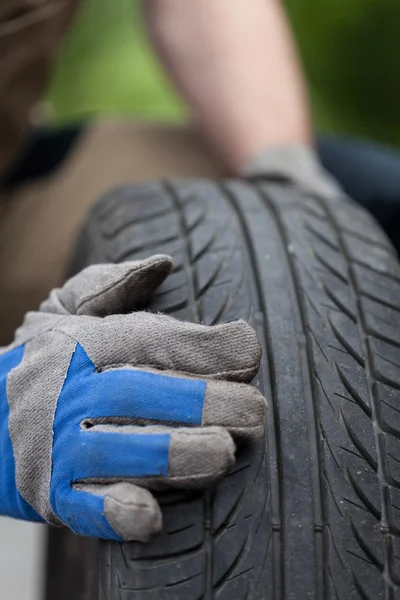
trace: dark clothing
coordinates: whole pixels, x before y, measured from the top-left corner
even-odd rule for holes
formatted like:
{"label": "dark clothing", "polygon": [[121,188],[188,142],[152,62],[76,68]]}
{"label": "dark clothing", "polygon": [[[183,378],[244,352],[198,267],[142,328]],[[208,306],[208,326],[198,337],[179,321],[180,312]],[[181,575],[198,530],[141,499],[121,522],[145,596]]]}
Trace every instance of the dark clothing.
{"label": "dark clothing", "polygon": [[318,151],[321,162],[328,172],[337,179],[347,194],[372,213],[386,232],[400,254],[400,151],[376,143],[349,138],[321,136],[318,141]]}

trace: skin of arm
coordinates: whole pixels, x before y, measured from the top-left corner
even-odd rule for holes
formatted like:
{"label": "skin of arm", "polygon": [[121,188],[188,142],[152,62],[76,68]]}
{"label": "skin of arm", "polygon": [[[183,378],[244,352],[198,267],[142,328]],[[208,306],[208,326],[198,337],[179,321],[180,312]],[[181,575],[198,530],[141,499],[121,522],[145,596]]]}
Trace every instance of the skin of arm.
{"label": "skin of arm", "polygon": [[231,173],[237,173],[241,166],[253,156],[268,147],[294,145],[311,146],[313,138],[304,81],[291,34],[279,0],[145,0],[144,5],[148,28],[154,45],[173,82],[190,108],[194,122]]}

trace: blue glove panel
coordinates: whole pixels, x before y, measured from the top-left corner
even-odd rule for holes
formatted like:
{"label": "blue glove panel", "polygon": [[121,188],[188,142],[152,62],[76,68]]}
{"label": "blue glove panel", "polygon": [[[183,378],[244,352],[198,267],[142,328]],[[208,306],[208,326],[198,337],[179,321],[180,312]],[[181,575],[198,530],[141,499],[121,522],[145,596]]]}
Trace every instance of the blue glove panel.
{"label": "blue glove panel", "polygon": [[[115,370],[98,373],[94,364],[89,358],[81,345],[77,344],[58,403],[63,419],[76,420],[79,412],[80,421],[86,418],[125,417],[136,419],[144,419],[159,422],[175,422],[184,425],[201,425],[206,385],[206,381],[199,379],[190,379],[159,374],[137,369]],[[64,403],[67,411],[63,416]]]}
{"label": "blue glove panel", "polygon": [[206,384],[204,380],[193,380],[137,370],[121,370],[98,373],[95,366],[78,343],[73,355],[62,391],[59,397],[55,414],[50,502],[54,514],[74,531],[79,534],[119,540],[104,516],[104,497],[76,490],[71,484],[86,479],[123,479],[168,476],[170,434],[157,433],[147,434],[104,432],[82,428],[81,423],[86,419],[118,417],[156,421],[177,422],[196,425],[201,424]]}
{"label": "blue glove panel", "polygon": [[0,350],[0,514],[65,526],[80,534],[108,539],[146,541],[162,529],[162,509],[151,491],[158,487],[200,489],[214,485],[229,471],[235,460],[235,437],[253,440],[264,435],[265,401],[257,390],[240,382],[250,380],[259,367],[261,348],[256,332],[242,320],[213,327],[180,321],[166,315],[141,310],[173,269],[172,257],[157,255],[142,261],[92,265],[66,282],[64,286],[53,290],[37,311],[27,313],[12,345]]}
{"label": "blue glove panel", "polygon": [[19,493],[16,486],[15,463],[8,425],[9,413],[9,407],[7,395],[7,378],[12,369],[18,366],[22,360],[25,348],[21,346],[0,356],[0,514],[31,521],[43,522],[43,520],[30,506]]}

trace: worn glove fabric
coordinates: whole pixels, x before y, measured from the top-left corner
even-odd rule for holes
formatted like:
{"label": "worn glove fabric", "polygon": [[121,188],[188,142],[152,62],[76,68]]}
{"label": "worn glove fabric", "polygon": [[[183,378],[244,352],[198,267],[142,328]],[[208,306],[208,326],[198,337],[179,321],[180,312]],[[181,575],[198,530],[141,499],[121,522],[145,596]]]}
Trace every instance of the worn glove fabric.
{"label": "worn glove fabric", "polygon": [[267,148],[246,162],[240,170],[240,175],[245,178],[256,179],[262,178],[277,179],[281,181],[287,181],[299,187],[307,193],[314,194],[330,199],[337,199],[345,194],[339,185],[323,167],[312,148],[301,145],[288,145]]}
{"label": "worn glove fabric", "polygon": [[37,312],[28,313],[11,346],[0,351],[0,513],[22,519],[43,520],[56,525],[65,525],[78,534],[116,540],[146,540],[162,527],[161,510],[149,490],[165,487],[199,488],[215,483],[233,465],[235,450],[234,438],[258,438],[263,432],[266,403],[256,388],[247,385],[258,369],[260,358],[260,343],[252,328],[242,321],[210,327],[182,322],[166,316],[139,310],[171,271],[173,261],[167,256],[155,256],[145,261],[89,267],[67,282],[63,288],[54,290]]}

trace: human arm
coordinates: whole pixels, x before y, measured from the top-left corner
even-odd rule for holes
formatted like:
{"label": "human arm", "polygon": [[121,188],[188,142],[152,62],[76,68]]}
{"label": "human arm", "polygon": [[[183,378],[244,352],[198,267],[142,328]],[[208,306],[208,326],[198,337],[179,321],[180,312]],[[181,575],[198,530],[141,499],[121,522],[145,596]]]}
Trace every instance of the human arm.
{"label": "human arm", "polygon": [[305,191],[335,198],[341,193],[339,187],[322,168],[314,152],[312,127],[305,84],[292,36],[279,0],[198,0],[190,2],[186,0],[145,0],[144,5],[149,29],[154,45],[178,90],[187,102],[194,122],[224,166],[228,174],[250,177],[273,178],[294,183]]}
{"label": "human arm", "polygon": [[278,0],[200,0],[189,2],[185,0],[145,0],[144,4],[150,33],[156,48],[175,84],[187,102],[195,122],[231,172],[237,172],[241,165],[266,147],[292,144],[309,146],[312,142],[312,131],[304,82],[290,31]]}

